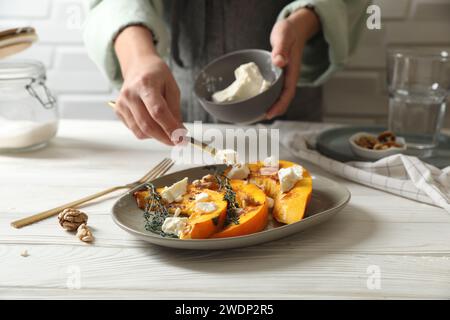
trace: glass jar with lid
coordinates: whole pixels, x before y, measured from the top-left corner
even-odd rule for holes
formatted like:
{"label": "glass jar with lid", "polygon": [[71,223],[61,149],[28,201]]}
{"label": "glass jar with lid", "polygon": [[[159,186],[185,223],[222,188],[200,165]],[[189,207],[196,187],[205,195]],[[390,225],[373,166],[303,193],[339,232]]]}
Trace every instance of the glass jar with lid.
{"label": "glass jar with lid", "polygon": [[55,136],[57,131],[59,118],[55,99],[46,85],[46,74],[44,65],[37,61],[13,61],[9,62],[0,62],[0,152],[11,151],[20,151],[34,149],[45,146],[50,139]]}

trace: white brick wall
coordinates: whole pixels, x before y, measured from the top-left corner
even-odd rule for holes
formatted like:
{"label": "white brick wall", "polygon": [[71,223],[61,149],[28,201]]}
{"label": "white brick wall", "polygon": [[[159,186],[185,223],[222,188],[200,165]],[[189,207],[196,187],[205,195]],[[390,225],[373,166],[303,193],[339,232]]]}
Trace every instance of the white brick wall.
{"label": "white brick wall", "polygon": [[[421,46],[445,48],[450,50],[450,0],[374,0],[382,9],[382,30],[365,30],[358,50],[350,60],[347,68],[334,76],[324,87],[325,96],[324,101],[326,120],[357,123],[384,123],[387,115],[387,94],[385,82],[385,48],[390,45]],[[30,25],[35,27],[40,37],[39,43],[16,57],[41,60],[48,68],[49,85],[57,95],[62,117],[70,118],[94,118],[111,119],[115,118],[111,110],[106,107],[104,102],[116,96],[102,74],[88,58],[82,44],[81,26],[86,14],[85,2],[81,0],[0,0],[0,29],[13,26]],[[446,126],[450,127],[450,110],[446,118]]]}
{"label": "white brick wall", "polygon": [[81,27],[87,12],[86,1],[78,0],[0,0],[0,28],[29,25],[35,27],[39,36],[39,42],[27,50],[9,59],[36,59],[42,61],[47,66],[48,85],[57,97],[61,116],[66,118],[117,119],[111,109],[107,107],[106,101],[113,99],[116,95],[106,78],[88,57],[82,41]]}

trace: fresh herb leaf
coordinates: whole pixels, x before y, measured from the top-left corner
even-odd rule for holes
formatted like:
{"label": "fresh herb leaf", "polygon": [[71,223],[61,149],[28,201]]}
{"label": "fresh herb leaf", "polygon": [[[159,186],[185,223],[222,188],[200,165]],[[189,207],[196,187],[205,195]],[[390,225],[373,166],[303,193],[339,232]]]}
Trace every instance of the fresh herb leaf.
{"label": "fresh herb leaf", "polygon": [[144,217],[146,221],[145,225],[145,229],[152,232],[156,233],[164,237],[173,237],[178,238],[174,235],[168,234],[162,231],[162,226],[165,220],[169,215],[168,209],[166,207],[163,203],[161,197],[152,183],[146,183],[145,186],[150,194],[146,197],[147,203],[144,213]]}
{"label": "fresh herb leaf", "polygon": [[225,227],[232,223],[239,224],[239,217],[238,213],[239,205],[236,199],[236,193],[232,188],[229,179],[225,175],[221,174],[216,174],[215,176],[219,185],[219,190],[224,190],[224,200],[227,201],[227,205],[226,216],[224,224]]}

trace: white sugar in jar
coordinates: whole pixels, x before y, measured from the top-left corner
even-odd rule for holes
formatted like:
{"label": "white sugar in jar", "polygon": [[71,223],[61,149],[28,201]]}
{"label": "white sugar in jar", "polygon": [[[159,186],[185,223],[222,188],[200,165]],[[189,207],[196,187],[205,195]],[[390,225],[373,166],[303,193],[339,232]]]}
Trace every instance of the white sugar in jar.
{"label": "white sugar in jar", "polygon": [[46,145],[50,139],[55,136],[58,128],[58,115],[56,101],[45,83],[46,79],[45,67],[39,62],[35,61],[0,62],[0,152],[17,151],[22,151],[40,148]]}

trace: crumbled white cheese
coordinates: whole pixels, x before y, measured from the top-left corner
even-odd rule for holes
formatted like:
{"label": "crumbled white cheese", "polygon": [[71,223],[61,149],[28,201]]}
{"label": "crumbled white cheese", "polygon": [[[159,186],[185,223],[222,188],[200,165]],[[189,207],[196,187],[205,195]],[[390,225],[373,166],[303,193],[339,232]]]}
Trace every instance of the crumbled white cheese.
{"label": "crumbled white cheese", "polygon": [[197,202],[195,205],[195,209],[198,211],[205,213],[209,213],[215,211],[217,208],[216,204],[213,202]]}
{"label": "crumbled white cheese", "polygon": [[232,165],[238,162],[238,155],[236,151],[231,149],[220,149],[222,150],[218,150],[215,156],[217,160],[221,163],[228,164]]}
{"label": "crumbled white cheese", "polygon": [[209,199],[209,194],[205,192],[204,192],[197,194],[195,197],[195,201],[204,201]]}
{"label": "crumbled white cheese", "polygon": [[179,237],[182,232],[187,225],[188,223],[188,218],[184,217],[167,217],[164,221],[164,222],[162,226],[162,231],[168,234],[173,234]]}
{"label": "crumbled white cheese", "polygon": [[270,197],[269,198],[267,195],[266,200],[267,198],[268,208],[273,208],[274,204],[274,199]]}
{"label": "crumbled white cheese", "polygon": [[246,179],[248,176],[250,172],[250,171],[247,165],[239,163],[232,166],[228,173],[225,175],[230,179]]}
{"label": "crumbled white cheese", "polygon": [[303,178],[303,169],[300,165],[295,165],[287,168],[283,168],[278,171],[278,175],[280,183],[280,187],[282,193],[287,192],[292,189],[297,182]]}
{"label": "crumbled white cheese", "polygon": [[171,203],[175,201],[178,202],[182,200],[182,196],[187,192],[188,179],[187,177],[175,183],[169,187],[164,188],[162,192],[161,191],[161,196],[167,203]]}
{"label": "crumbled white cheese", "polygon": [[214,93],[212,96],[213,101],[218,103],[239,101],[253,97],[267,90],[270,86],[270,82],[264,79],[258,67],[253,61],[239,66],[234,72],[235,74],[236,80],[225,89]]}

